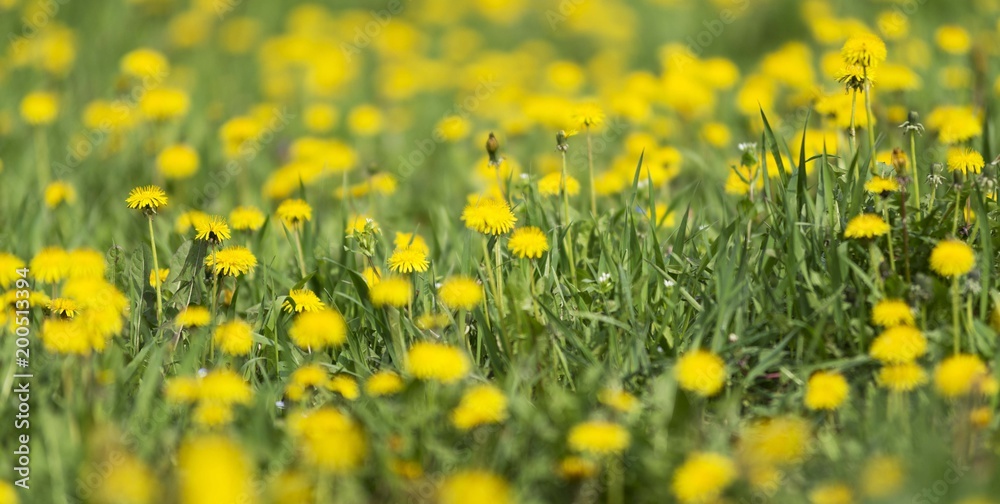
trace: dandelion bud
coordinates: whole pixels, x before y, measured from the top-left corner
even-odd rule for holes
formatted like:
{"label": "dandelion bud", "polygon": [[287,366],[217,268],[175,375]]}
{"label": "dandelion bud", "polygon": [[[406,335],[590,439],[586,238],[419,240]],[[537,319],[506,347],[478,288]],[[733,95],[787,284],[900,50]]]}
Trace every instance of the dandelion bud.
{"label": "dandelion bud", "polygon": [[902,149],[898,147],[893,149],[891,156],[891,162],[896,171],[896,173],[902,175],[906,173],[907,167],[907,159],[906,155]]}
{"label": "dandelion bud", "polygon": [[498,155],[499,143],[493,132],[490,132],[485,145],[489,158],[489,165],[495,167],[499,166],[502,160]]}

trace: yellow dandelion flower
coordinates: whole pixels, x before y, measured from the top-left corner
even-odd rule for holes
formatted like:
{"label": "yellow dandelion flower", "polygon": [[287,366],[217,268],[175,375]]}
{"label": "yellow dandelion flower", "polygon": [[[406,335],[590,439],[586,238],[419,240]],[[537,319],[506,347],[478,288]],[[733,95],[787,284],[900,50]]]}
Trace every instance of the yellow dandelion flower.
{"label": "yellow dandelion flower", "polygon": [[862,470],[860,487],[865,495],[876,499],[884,499],[896,493],[902,488],[905,478],[905,474],[902,462],[898,457],[881,455],[873,457],[866,462]]}
{"label": "yellow dandelion flower", "polygon": [[321,470],[336,474],[348,474],[360,467],[366,457],[367,451],[367,441],[360,425],[352,418],[338,410],[330,407],[324,407],[313,411],[296,413],[288,420],[288,428],[305,461]]}
{"label": "yellow dandelion flower", "polygon": [[729,458],[720,454],[708,452],[698,452],[690,454],[683,464],[676,470],[672,479],[671,490],[681,503],[699,503],[716,501],[721,494],[737,477],[737,471],[735,463]]}
{"label": "yellow dandelion flower", "polygon": [[963,27],[955,25],[945,25],[938,28],[935,33],[935,42],[940,49],[948,53],[958,55],[966,54],[970,50],[972,42],[970,35]]}
{"label": "yellow dandelion flower", "polygon": [[600,420],[593,420],[581,423],[572,427],[567,437],[567,441],[571,449],[578,452],[595,455],[603,455],[620,454],[629,447],[631,440],[630,433],[622,426],[616,423]]}
{"label": "yellow dandelion flower", "polygon": [[601,403],[606,405],[617,411],[624,413],[630,413],[636,411],[640,406],[639,400],[632,394],[619,388],[603,388],[598,395],[598,399]]}
{"label": "yellow dandelion flower", "polygon": [[953,147],[948,150],[946,159],[947,167],[950,172],[959,171],[963,174],[971,173],[976,174],[980,173],[985,165],[983,156],[976,150],[969,148],[959,148]]}
{"label": "yellow dandelion flower", "polygon": [[469,373],[471,365],[468,358],[462,350],[456,347],[440,343],[424,342],[417,342],[411,346],[407,353],[407,371],[419,380],[430,381],[435,381],[447,384],[459,381]]}
{"label": "yellow dandelion flower", "polygon": [[812,410],[836,410],[848,399],[850,388],[846,380],[842,374],[835,372],[827,372],[821,371],[811,375],[808,381],[804,400],[806,407]]}
{"label": "yellow dandelion flower", "polygon": [[911,362],[927,353],[927,340],[920,330],[911,326],[900,325],[888,328],[884,331],[872,342],[869,353],[874,358],[886,364],[902,364]]}
{"label": "yellow dandelion flower", "polygon": [[67,278],[71,267],[70,263],[71,257],[64,249],[56,247],[47,247],[38,252],[32,259],[29,266],[30,274],[37,281],[44,284],[55,284]]}
{"label": "yellow dandelion flower", "polygon": [[22,278],[18,271],[24,268],[26,265],[24,261],[18,257],[12,254],[4,252],[0,252],[0,288],[7,288],[19,278]]}
{"label": "yellow dandelion flower", "polygon": [[429,263],[424,252],[417,247],[407,247],[405,248],[396,248],[388,260],[389,269],[394,272],[399,273],[425,272],[429,267]]}
{"label": "yellow dandelion flower", "polygon": [[937,366],[934,372],[934,378],[935,388],[940,395],[950,399],[968,395],[981,383],[988,378],[988,370],[985,364],[978,356],[967,354],[957,354],[946,358]]}
{"label": "yellow dandelion flower", "polygon": [[508,242],[508,248],[517,258],[539,258],[550,249],[547,237],[540,228],[532,226],[519,228],[514,230]]}
{"label": "yellow dandelion flower", "polygon": [[710,397],[718,394],[725,385],[726,377],[725,362],[717,355],[708,351],[698,349],[690,351],[679,358],[674,370],[674,374],[681,388],[704,397]]}
{"label": "yellow dandelion flower", "polygon": [[871,314],[872,323],[887,328],[899,325],[914,325],[915,321],[913,311],[905,301],[897,299],[882,299],[873,308]]}
{"label": "yellow dandelion flower", "polygon": [[416,326],[422,330],[431,330],[440,329],[448,326],[451,321],[451,317],[446,313],[425,313],[416,318]]}
{"label": "yellow dandelion flower", "polygon": [[869,68],[875,68],[886,59],[887,53],[885,43],[876,35],[869,33],[860,33],[849,38],[842,47],[841,55],[846,65],[856,65]]}
{"label": "yellow dandelion flower", "polygon": [[879,216],[874,214],[860,214],[849,221],[845,227],[844,236],[847,238],[858,239],[879,237],[889,232],[890,228],[888,224]]}
{"label": "yellow dandelion flower", "polygon": [[430,253],[430,250],[426,242],[423,237],[414,233],[408,233],[396,232],[394,240],[394,246],[398,249],[411,248],[421,252],[426,255]]}
{"label": "yellow dandelion flower", "polygon": [[462,430],[468,430],[481,425],[500,423],[508,417],[507,404],[507,399],[501,390],[494,386],[487,384],[483,384],[472,387],[464,393],[459,404],[451,413],[451,421],[454,426]]}
{"label": "yellow dandelion flower", "polygon": [[291,228],[295,228],[301,224],[312,219],[312,209],[310,205],[303,200],[299,199],[289,199],[282,202],[277,209],[277,214],[284,224]]}
{"label": "yellow dandelion flower", "polygon": [[886,196],[890,193],[899,191],[899,184],[895,178],[886,178],[878,176],[874,176],[866,182],[864,187],[868,192],[882,196]]}
{"label": "yellow dandelion flower", "polygon": [[229,215],[229,220],[233,229],[239,231],[256,231],[262,227],[266,219],[264,213],[255,207],[249,206],[241,206],[232,210]]}
{"label": "yellow dandelion flower", "polygon": [[810,504],[852,504],[856,501],[851,489],[848,485],[841,483],[827,483],[816,487],[809,494],[809,500]]}
{"label": "yellow dandelion flower", "polygon": [[939,140],[943,143],[949,145],[958,144],[982,135],[982,124],[976,111],[972,107],[949,106],[943,106],[934,109],[929,115],[926,122],[928,128],[938,132]]}
{"label": "yellow dandelion flower", "polygon": [[454,276],[446,279],[442,282],[438,290],[439,297],[443,305],[449,308],[464,310],[471,310],[478,306],[482,301],[484,296],[482,286],[475,280],[469,277],[461,276]]}
{"label": "yellow dandelion flower", "polygon": [[59,101],[55,94],[47,92],[32,92],[25,96],[20,103],[20,113],[25,122],[33,126],[42,126],[50,124],[54,121],[59,109]]}
{"label": "yellow dandelion flower", "polygon": [[927,383],[928,379],[928,375],[924,369],[916,363],[911,362],[907,363],[883,366],[876,377],[876,381],[879,386],[895,392],[909,392]]}
{"label": "yellow dandelion flower", "polygon": [[225,436],[216,434],[208,434],[189,438],[182,443],[177,455],[180,501],[185,504],[215,504],[225,502],[240,502],[250,495],[256,495],[256,489],[253,478],[253,465],[248,456],[237,443]]}
{"label": "yellow dandelion flower", "polygon": [[209,215],[203,212],[196,210],[191,210],[180,215],[175,222],[174,230],[179,234],[186,234],[194,225],[202,220],[208,219]]}
{"label": "yellow dandelion flower", "polygon": [[597,463],[591,459],[575,456],[568,456],[561,460],[557,469],[557,472],[561,478],[569,480],[578,479],[585,479],[590,478],[596,475],[599,469]]}
{"label": "yellow dandelion flower", "polygon": [[161,285],[165,283],[169,276],[170,272],[169,268],[162,268],[158,270],[151,270],[149,276],[149,285],[152,287],[156,287],[157,285]]}
{"label": "yellow dandelion flower", "polygon": [[369,285],[369,296],[372,303],[375,307],[391,306],[396,308],[406,306],[412,301],[413,295],[413,288],[411,282],[407,279],[403,277],[383,277],[378,282],[373,285]]}
{"label": "yellow dandelion flower", "polygon": [[196,174],[199,168],[200,163],[198,153],[193,147],[183,144],[179,144],[166,147],[157,157],[155,163],[157,169],[159,173],[168,179],[184,179],[189,178]]}
{"label": "yellow dandelion flower", "polygon": [[132,189],[126,201],[128,208],[141,210],[148,214],[155,214],[158,209],[166,205],[168,201],[167,194],[159,187],[152,184],[147,186],[142,186]]}
{"label": "yellow dandelion flower", "polygon": [[437,491],[437,504],[466,504],[470,503],[485,504],[514,504],[513,494],[507,482],[499,476],[490,472],[481,470],[465,470],[460,472],[450,475],[443,480]]}
{"label": "yellow dandelion flower", "polygon": [[[153,473],[145,463],[130,454],[117,452],[116,456],[107,458],[99,467],[103,468],[102,477],[97,485],[91,488],[93,501],[100,503],[142,504],[150,504],[156,501],[160,493],[158,481]],[[0,503],[9,504],[13,503],[0,497]]]}
{"label": "yellow dandelion flower", "polygon": [[211,316],[210,312],[207,308],[199,306],[188,306],[181,311],[177,316],[175,322],[178,326],[189,327],[201,327],[209,325],[211,321]]}
{"label": "yellow dandelion flower", "polygon": [[208,372],[198,383],[198,400],[226,404],[249,404],[253,396],[253,391],[249,383],[240,375],[230,369],[217,369]]}
{"label": "yellow dandelion flower", "polygon": [[987,406],[976,408],[969,413],[969,421],[972,426],[978,429],[984,429],[992,423],[994,416],[992,409]]}
{"label": "yellow dandelion flower", "polygon": [[311,290],[307,289],[292,289],[289,293],[282,305],[284,311],[291,313],[296,313],[325,310],[326,307],[322,300]]}
{"label": "yellow dandelion flower", "polygon": [[378,268],[367,267],[362,271],[361,276],[365,283],[370,287],[376,284],[381,280],[382,274],[381,270]]}
{"label": "yellow dandelion flower", "polygon": [[231,234],[230,229],[223,217],[213,215],[205,219],[196,221],[194,225],[196,232],[196,239],[200,240],[204,240],[216,245],[231,238]]}
{"label": "yellow dandelion flower", "polygon": [[360,396],[360,390],[357,382],[353,377],[346,375],[337,375],[330,379],[327,384],[327,388],[331,391],[339,394],[346,399],[352,401],[356,399]]}
{"label": "yellow dandelion flower", "polygon": [[48,208],[55,208],[64,203],[69,204],[74,204],[77,198],[77,194],[75,188],[67,182],[59,180],[50,183],[46,186],[43,197],[45,203]]}
{"label": "yellow dandelion flower", "polygon": [[106,266],[104,254],[95,250],[87,248],[81,248],[69,252],[69,259],[70,263],[68,277],[71,279],[81,279],[92,278],[103,279],[105,274]]}
{"label": "yellow dandelion flower", "polygon": [[198,380],[189,376],[177,376],[172,378],[168,379],[163,392],[168,402],[180,404],[189,404],[198,400],[199,389],[198,388]]}
{"label": "yellow dandelion flower", "polygon": [[940,275],[946,277],[955,277],[964,275],[970,272],[975,265],[976,261],[975,253],[969,245],[959,240],[951,239],[938,242],[938,243],[932,251],[930,257],[930,263],[931,269]]}
{"label": "yellow dandelion flower", "polygon": [[605,114],[597,104],[593,103],[586,103],[577,107],[573,113],[572,118],[574,125],[578,128],[593,128],[599,126],[604,123],[605,118]]}
{"label": "yellow dandelion flower", "polygon": [[199,402],[192,413],[192,419],[196,425],[209,428],[224,426],[230,424],[235,417],[233,409],[231,405],[213,402]]}
{"label": "yellow dandelion flower", "polygon": [[42,325],[40,338],[46,351],[57,354],[89,355],[93,350],[89,333],[86,330],[85,325],[80,323],[77,319],[46,319]]}
{"label": "yellow dandelion flower", "polygon": [[745,427],[740,442],[740,449],[744,459],[753,461],[758,464],[777,466],[798,463],[805,457],[811,439],[811,426],[806,420],[793,416],[783,416],[767,419],[758,420]]}
{"label": "yellow dandelion flower", "polygon": [[342,315],[335,309],[328,308],[314,311],[305,311],[296,316],[289,331],[289,337],[299,348],[317,350],[329,347],[338,347],[344,344],[347,338],[347,325]]}
{"label": "yellow dandelion flower", "polygon": [[240,320],[233,320],[219,325],[215,330],[213,336],[213,342],[222,351],[226,354],[240,356],[249,354],[253,345],[253,334],[252,327],[247,322]]}
{"label": "yellow dandelion flower", "polygon": [[250,250],[243,246],[235,245],[224,248],[206,256],[205,265],[212,269],[216,275],[224,275],[236,277],[252,272],[257,267],[257,262],[256,258]]}
{"label": "yellow dandelion flower", "polygon": [[404,387],[404,383],[401,377],[397,373],[390,371],[381,371],[374,374],[367,379],[364,386],[365,392],[370,396],[377,397],[393,395],[401,391]]}
{"label": "yellow dandelion flower", "polygon": [[187,93],[179,89],[167,87],[147,89],[139,101],[139,109],[143,116],[154,121],[165,121],[181,117],[187,114],[190,106],[190,99]]}
{"label": "yellow dandelion flower", "polygon": [[463,211],[462,218],[468,228],[483,234],[496,236],[510,232],[514,227],[517,220],[506,201],[493,198],[478,198],[476,202],[467,205]]}
{"label": "yellow dandelion flower", "polygon": [[74,318],[79,313],[80,309],[79,305],[74,300],[66,298],[57,298],[49,300],[46,306],[48,312],[54,315],[65,318]]}
{"label": "yellow dandelion flower", "polygon": [[126,53],[119,62],[119,67],[122,73],[129,76],[141,79],[147,77],[161,79],[169,73],[170,69],[170,65],[166,57],[158,51],[148,48],[139,48]]}
{"label": "yellow dandelion flower", "polygon": [[[561,196],[563,188],[563,179],[561,173],[557,172],[545,175],[538,182],[538,193],[543,196]],[[566,193],[570,196],[574,196],[580,193],[580,184],[578,180],[571,176],[567,175],[565,182],[565,187]]]}

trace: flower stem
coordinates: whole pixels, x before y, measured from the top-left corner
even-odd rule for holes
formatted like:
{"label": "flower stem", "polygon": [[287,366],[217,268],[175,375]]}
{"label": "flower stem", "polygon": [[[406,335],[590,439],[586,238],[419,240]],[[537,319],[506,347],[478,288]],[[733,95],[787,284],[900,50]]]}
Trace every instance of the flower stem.
{"label": "flower stem", "polygon": [[[855,153],[856,135],[856,113],[857,91],[856,89],[852,91],[852,99],[850,123],[849,136],[849,149],[851,154]],[[854,178],[856,181],[858,174],[858,166],[855,165]]]}
{"label": "flower stem", "polygon": [[957,188],[956,189],[955,210],[955,214],[953,224],[952,235],[957,235],[957,231],[959,222],[959,218],[961,202],[961,190]]}
{"label": "flower stem", "polygon": [[[887,240],[889,254],[890,264],[890,268],[893,273],[895,273],[895,269],[894,252],[891,225],[890,226],[886,236]],[[888,209],[888,205],[883,201],[883,212],[884,218],[887,223],[889,222]]]}
{"label": "flower stem", "polygon": [[959,319],[960,305],[958,276],[953,276],[952,283],[952,301],[953,323],[953,350],[956,355],[960,352],[960,339],[959,330],[960,324]]}
{"label": "flower stem", "polygon": [[869,140],[870,153],[869,160],[869,170],[874,173],[876,165],[875,158],[876,154],[875,147],[875,134],[872,119],[871,90],[871,84],[867,76],[867,67],[865,70],[865,85],[864,96],[866,111],[867,128]]}
{"label": "flower stem", "polygon": [[560,190],[563,201],[563,224],[566,229],[566,239],[565,247],[567,252],[569,263],[569,267],[573,284],[576,285],[577,281],[572,235],[569,211],[569,202],[568,193],[566,189],[567,171],[567,163],[565,150],[562,153],[562,169],[560,186]]}
{"label": "flower stem", "polygon": [[299,228],[295,228],[294,233],[300,271],[301,277],[304,279],[306,276],[306,271],[303,250],[301,243],[300,232]]}
{"label": "flower stem", "polygon": [[501,317],[504,317],[504,294],[503,287],[502,266],[500,244],[499,236],[495,241],[495,248],[494,246],[496,265],[496,281],[498,292],[498,310]]}
{"label": "flower stem", "polygon": [[155,285],[157,304],[157,321],[158,325],[162,324],[162,306],[161,281],[159,271],[158,261],[152,215],[148,216],[148,222],[150,235],[152,254],[154,273]]}
{"label": "flower stem", "polygon": [[918,217],[922,218],[922,213],[920,199],[920,175],[918,169],[915,145],[915,132],[911,131],[910,136],[911,178],[912,178],[914,194],[916,202],[917,213]]}
{"label": "flower stem", "polygon": [[[587,151],[588,157],[589,179],[591,210],[593,216],[596,220],[597,213],[596,208],[596,199],[595,180],[593,158],[592,138],[590,126],[586,126],[587,134]],[[563,175],[563,179],[565,182],[565,172]]]}

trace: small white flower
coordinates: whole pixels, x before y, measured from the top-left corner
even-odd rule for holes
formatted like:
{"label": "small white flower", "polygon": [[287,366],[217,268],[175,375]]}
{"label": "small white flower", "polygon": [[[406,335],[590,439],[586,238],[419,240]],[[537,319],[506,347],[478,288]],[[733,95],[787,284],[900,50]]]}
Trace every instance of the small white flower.
{"label": "small white flower", "polygon": [[275,402],[275,406],[279,409],[284,409],[285,407],[285,402],[280,400]]}
{"label": "small white flower", "polygon": [[601,273],[601,274],[598,278],[599,283],[607,283],[611,281],[611,274],[607,272],[603,272],[605,273]]}
{"label": "small white flower", "polygon": [[734,343],[738,341],[739,337],[736,333],[730,333],[728,337],[729,341]]}
{"label": "small white flower", "polygon": [[520,180],[527,180],[529,179],[529,175],[526,173],[521,173],[519,177],[522,179]]}
{"label": "small white flower", "polygon": [[755,150],[757,146],[755,142],[743,142],[738,144],[738,149],[743,152]]}
{"label": "small white flower", "polygon": [[670,279],[664,279],[663,283],[665,288],[670,288],[676,285],[676,282]]}
{"label": "small white flower", "polygon": [[205,368],[200,368],[197,372],[198,377],[200,378],[204,378],[208,374],[208,370]]}

